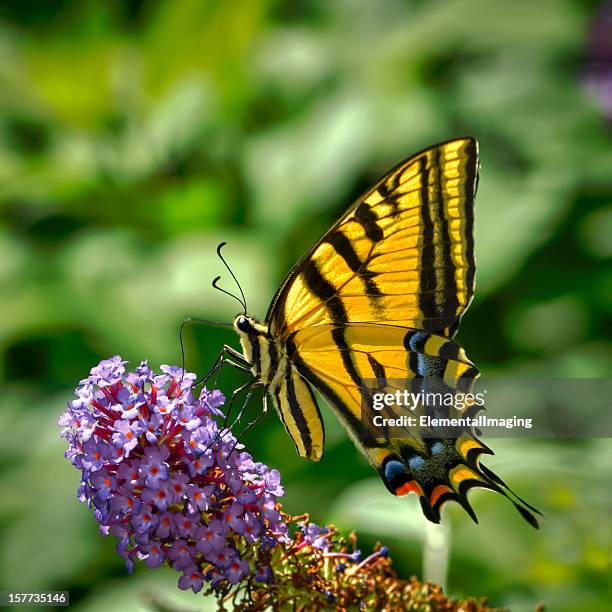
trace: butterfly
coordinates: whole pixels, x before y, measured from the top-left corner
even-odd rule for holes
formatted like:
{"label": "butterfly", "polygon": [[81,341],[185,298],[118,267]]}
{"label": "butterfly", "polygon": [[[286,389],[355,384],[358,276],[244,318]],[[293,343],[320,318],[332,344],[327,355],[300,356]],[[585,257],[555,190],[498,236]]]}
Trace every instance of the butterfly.
{"label": "butterfly", "polygon": [[[494,454],[469,427],[445,435],[417,426],[406,429],[405,437],[390,436],[369,426],[364,416],[364,401],[372,398],[368,381],[402,380],[409,389],[436,380],[450,391],[469,390],[479,372],[453,337],[474,293],[475,279],[473,208],[478,179],[478,146],[474,137],[455,139],[432,146],[399,163],[357,200],[295,265],[276,292],[263,323],[247,314],[246,301],[240,288],[244,312],[236,316],[232,326],[239,336],[242,352],[225,345],[212,371],[226,362],[251,374],[253,378],[237,391],[260,384],[264,389],[264,414],[269,396],[300,456],[317,461],[323,456],[325,432],[314,389],[322,396],[379,475],[387,489],[397,497],[416,492],[426,519],[438,524],[441,508],[447,501],[454,500],[477,522],[477,517],[466,496],[476,486],[505,495],[527,521],[536,528],[539,511],[516,495],[497,475],[480,463],[481,455]],[[478,409],[472,405],[465,410],[472,413]]]}

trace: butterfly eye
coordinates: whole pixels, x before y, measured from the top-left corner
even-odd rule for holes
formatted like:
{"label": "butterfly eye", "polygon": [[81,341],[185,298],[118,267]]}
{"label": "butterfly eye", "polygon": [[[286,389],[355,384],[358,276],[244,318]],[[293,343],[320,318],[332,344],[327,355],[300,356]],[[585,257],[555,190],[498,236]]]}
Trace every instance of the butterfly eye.
{"label": "butterfly eye", "polygon": [[247,318],[243,316],[241,316],[237,318],[236,322],[236,326],[240,331],[247,332],[250,330],[250,324]]}

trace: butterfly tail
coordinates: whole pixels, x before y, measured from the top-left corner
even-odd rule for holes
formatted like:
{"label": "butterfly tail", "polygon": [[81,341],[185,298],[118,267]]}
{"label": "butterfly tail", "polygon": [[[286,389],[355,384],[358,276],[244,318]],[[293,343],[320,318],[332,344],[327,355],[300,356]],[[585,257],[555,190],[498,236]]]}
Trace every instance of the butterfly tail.
{"label": "butterfly tail", "polygon": [[477,524],[478,519],[468,499],[468,492],[474,488],[482,488],[494,491],[506,497],[526,521],[535,528],[539,528],[537,516],[542,516],[541,512],[513,492],[503,480],[488,468],[480,463],[481,454],[494,454],[487,446],[477,439],[466,433],[457,439],[434,439],[428,441],[427,452],[416,453],[414,447],[408,444],[398,445],[395,450],[386,456],[378,468],[379,474],[387,487],[394,495],[401,496],[414,492],[418,494],[423,513],[432,522],[439,523],[441,507],[448,501],[456,501]]}

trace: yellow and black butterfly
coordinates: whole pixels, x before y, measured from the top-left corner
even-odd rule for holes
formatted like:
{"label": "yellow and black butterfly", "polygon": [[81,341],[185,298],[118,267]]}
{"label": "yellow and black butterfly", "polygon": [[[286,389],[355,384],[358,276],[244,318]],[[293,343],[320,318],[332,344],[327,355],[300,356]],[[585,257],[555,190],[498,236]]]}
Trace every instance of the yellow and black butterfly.
{"label": "yellow and black butterfly", "polygon": [[400,439],[369,431],[361,411],[369,392],[367,381],[403,380],[410,387],[427,380],[440,380],[449,389],[469,389],[478,372],[452,337],[473,296],[475,280],[473,229],[473,206],[478,177],[478,147],[474,138],[459,138],[427,148],[397,165],[363,195],[346,212],[298,262],[276,292],[263,324],[248,316],[242,293],[244,313],[237,315],[232,325],[240,338],[243,354],[225,345],[213,371],[225,362],[252,373],[253,379],[243,386],[264,385],[264,412],[269,395],[299,455],[317,461],[324,452],[324,427],[313,389],[321,394],[359,447],[379,473],[388,490],[395,495],[417,492],[425,517],[439,523],[441,506],[450,499],[459,502],[476,522],[476,516],[466,497],[472,487],[486,488],[507,496],[528,522],[537,528],[537,510],[512,493],[505,483],[479,461],[482,454],[494,454],[467,428],[444,437],[416,427]]}

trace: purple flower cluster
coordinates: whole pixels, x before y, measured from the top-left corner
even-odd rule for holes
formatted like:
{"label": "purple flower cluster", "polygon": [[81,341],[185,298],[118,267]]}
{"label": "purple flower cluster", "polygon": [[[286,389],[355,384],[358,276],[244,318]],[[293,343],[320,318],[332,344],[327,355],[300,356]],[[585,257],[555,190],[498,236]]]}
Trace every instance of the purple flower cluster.
{"label": "purple flower cluster", "polygon": [[607,119],[612,120],[612,2],[605,2],[596,11],[588,32],[586,55],[587,59],[587,66],[586,83],[588,88],[598,100],[603,112]]}
{"label": "purple flower cluster", "polygon": [[116,356],[100,363],[76,389],[76,396],[60,419],[61,435],[70,443],[66,455],[82,473],[78,498],[92,507],[103,534],[112,534],[118,538],[117,550],[125,559],[130,571],[136,560],[143,560],[151,568],[166,563],[181,573],[178,587],[198,592],[206,581],[214,588],[239,582],[250,575],[258,582],[268,582],[272,576],[266,553],[277,544],[289,544],[288,528],[276,499],[284,493],[278,472],[252,460],[228,430],[221,431],[213,417],[222,416],[223,394],[204,389],[196,399],[192,386],[196,376],[174,366],[161,366],[161,374],[155,374],[144,361],[134,372],[125,373],[125,361]]}

